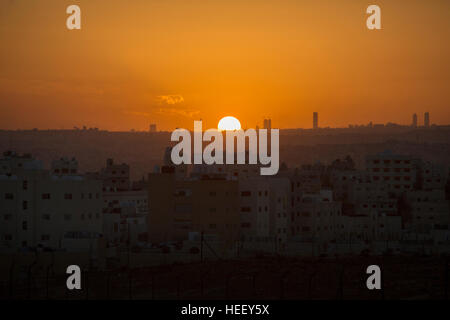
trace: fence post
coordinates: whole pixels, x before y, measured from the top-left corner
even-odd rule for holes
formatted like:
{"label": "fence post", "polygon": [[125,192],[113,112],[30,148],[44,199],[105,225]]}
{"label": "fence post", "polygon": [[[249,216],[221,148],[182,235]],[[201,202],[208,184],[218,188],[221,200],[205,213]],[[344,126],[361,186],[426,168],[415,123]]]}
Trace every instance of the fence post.
{"label": "fence post", "polygon": [[156,299],[155,298],[155,277],[153,273],[152,275],[152,285],[151,290],[152,300]]}
{"label": "fence post", "polygon": [[310,301],[312,298],[312,286],[313,278],[315,277],[316,271],[315,269],[311,274],[309,278],[308,289],[308,295]]}
{"label": "fence post", "polygon": [[201,297],[203,300],[204,294],[204,275],[202,272],[201,277],[201,284],[200,282],[201,288],[200,286],[201,292]]}
{"label": "fence post", "polygon": [[180,297],[180,288],[181,276],[178,276],[177,279],[177,298],[179,301]]}
{"label": "fence post", "polygon": [[27,296],[30,301],[31,298],[31,281],[32,283],[31,276],[31,270],[32,266],[31,264],[28,268],[28,280],[27,278],[28,285]]}
{"label": "fence post", "polygon": [[107,280],[106,295],[106,299],[109,300],[110,298],[110,272],[107,272]]}
{"label": "fence post", "polygon": [[85,271],[86,287],[86,300],[89,300],[89,271],[87,270]]}
{"label": "fence post", "polygon": [[14,289],[13,291],[14,281],[14,270],[15,262],[13,259],[13,261],[10,268],[10,279],[9,283],[10,283],[9,289],[10,299],[13,299],[13,293]]}
{"label": "fence post", "polygon": [[227,300],[229,297],[229,287],[230,275],[227,275],[226,279],[225,292],[225,296]]}
{"label": "fence post", "polygon": [[280,298],[281,300],[284,299],[284,279],[283,274],[280,278]]}
{"label": "fence post", "polygon": [[445,274],[444,281],[445,281],[444,285],[445,295],[445,299],[448,300],[449,296],[448,297],[449,293],[449,273],[450,266],[449,263],[449,258],[446,258],[444,265],[445,269]]}
{"label": "fence post", "polygon": [[343,299],[343,295],[344,277],[345,267],[346,266],[342,265],[339,275],[339,280],[338,284],[337,297],[338,300],[342,300]]}
{"label": "fence post", "polygon": [[132,300],[132,274],[130,269],[128,269],[128,277],[129,287],[128,285],[129,289],[129,300]]}
{"label": "fence post", "polygon": [[203,262],[203,248],[204,234],[202,230],[201,235],[200,251],[200,261]]}
{"label": "fence post", "polygon": [[49,300],[49,272],[50,266],[47,266],[46,271],[46,300]]}

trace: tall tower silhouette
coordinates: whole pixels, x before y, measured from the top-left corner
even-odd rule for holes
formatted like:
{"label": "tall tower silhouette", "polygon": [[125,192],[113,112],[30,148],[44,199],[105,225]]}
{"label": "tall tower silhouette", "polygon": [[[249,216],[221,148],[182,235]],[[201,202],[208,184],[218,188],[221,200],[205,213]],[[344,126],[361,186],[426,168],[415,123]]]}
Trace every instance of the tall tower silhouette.
{"label": "tall tower silhouette", "polygon": [[424,117],[424,125],[425,127],[429,127],[430,125],[430,121],[429,112],[425,112]]}
{"label": "tall tower silhouette", "polygon": [[317,129],[318,127],[318,112],[313,112],[313,129]]}
{"label": "tall tower silhouette", "polygon": [[414,113],[412,117],[412,127],[416,128],[418,123],[418,118],[416,113]]}

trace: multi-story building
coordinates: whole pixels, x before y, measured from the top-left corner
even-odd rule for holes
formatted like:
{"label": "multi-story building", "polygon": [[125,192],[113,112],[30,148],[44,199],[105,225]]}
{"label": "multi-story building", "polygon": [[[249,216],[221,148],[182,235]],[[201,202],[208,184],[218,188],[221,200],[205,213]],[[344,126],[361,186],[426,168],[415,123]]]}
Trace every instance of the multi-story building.
{"label": "multi-story building", "polygon": [[339,202],[333,201],[331,190],[322,190],[316,194],[306,194],[302,197],[299,209],[294,215],[293,221],[291,223],[293,237],[299,240],[306,241],[313,241],[326,242],[337,238],[341,231],[341,203]]}
{"label": "multi-story building", "polygon": [[434,164],[430,162],[424,161],[418,161],[417,170],[417,183],[416,185],[417,189],[426,190],[435,190],[439,189],[440,190],[445,188],[447,174],[445,168],[441,165]]}
{"label": "multi-story building", "polygon": [[420,233],[424,232],[428,232],[433,229],[440,229],[445,228],[448,230],[450,223],[450,217],[449,204],[445,197],[445,190],[416,190],[405,194],[404,198],[406,206],[404,214],[406,227],[411,231]]}
{"label": "multi-story building", "polygon": [[239,188],[237,180],[231,180],[219,175],[204,175],[200,178],[196,177],[183,179],[177,179],[174,167],[162,167],[160,173],[149,173],[149,194],[148,198],[149,208],[148,221],[149,237],[152,242],[181,241],[187,239],[190,233],[195,232],[215,237],[228,248],[238,239],[240,218],[239,205]]}
{"label": "multi-story building", "polygon": [[240,208],[240,219],[241,223],[240,234],[240,238],[242,241],[258,243],[260,248],[273,248],[272,244],[276,245],[275,249],[281,250],[289,237],[290,215],[290,182],[288,178],[266,177],[248,177],[239,179],[239,186],[240,196],[239,200]]}
{"label": "multi-story building", "polygon": [[280,250],[284,249],[286,243],[290,238],[291,217],[290,196],[290,181],[286,178],[269,178],[269,190],[270,206],[269,208],[270,216],[269,224],[271,237],[275,238],[277,246],[276,249]]}
{"label": "multi-story building", "polygon": [[22,248],[30,248],[43,247],[55,249],[75,249],[66,247],[67,239],[91,239],[85,243],[96,246],[97,240],[102,237],[102,214],[101,181],[91,180],[77,174],[70,174],[71,170],[78,170],[75,166],[63,174],[57,175],[42,169],[41,164],[29,155],[20,156],[10,152],[4,154],[4,158],[0,160],[3,169],[0,178],[0,218],[2,222],[0,226],[0,249],[5,250],[18,250]]}
{"label": "multi-story building", "polygon": [[103,191],[113,191],[128,190],[130,187],[130,169],[129,165],[125,163],[119,164],[114,163],[113,159],[107,159],[105,168],[102,168],[100,172],[94,172],[85,174],[90,178],[103,181]]}
{"label": "multi-story building", "polygon": [[269,192],[270,188],[268,179],[263,177],[253,177],[251,178],[244,178],[239,180],[239,194],[240,228],[240,239],[243,241],[270,241],[270,203]]}
{"label": "multi-story building", "polygon": [[366,156],[366,169],[370,177],[370,180],[375,183],[382,183],[388,186],[388,191],[398,195],[405,191],[413,190],[417,178],[416,161],[415,159],[409,156],[392,154],[391,152],[387,151],[374,155]]}
{"label": "multi-story building", "polygon": [[103,192],[103,214],[104,224],[103,228],[105,237],[108,244],[112,246],[119,245],[136,245],[140,242],[146,242],[148,230],[147,224],[148,216],[148,191],[145,189],[139,189],[135,190],[132,189],[128,190],[113,192]]}
{"label": "multi-story building", "polygon": [[78,173],[78,163],[76,159],[74,158],[70,159],[66,158],[60,158],[60,159],[52,161],[51,172],[54,175],[60,176],[65,175],[73,175]]}

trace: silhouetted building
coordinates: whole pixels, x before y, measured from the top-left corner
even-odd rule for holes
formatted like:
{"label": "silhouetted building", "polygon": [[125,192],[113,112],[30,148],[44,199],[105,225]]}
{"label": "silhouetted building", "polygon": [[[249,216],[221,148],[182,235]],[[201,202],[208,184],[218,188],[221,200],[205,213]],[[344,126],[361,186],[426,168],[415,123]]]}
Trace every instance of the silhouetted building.
{"label": "silhouetted building", "polygon": [[418,123],[418,118],[416,113],[414,113],[412,119],[412,127],[416,128]]}
{"label": "silhouetted building", "polygon": [[150,131],[149,129],[150,133],[153,133],[157,132],[157,128],[156,124],[150,124]]}
{"label": "silhouetted building", "polygon": [[270,130],[271,128],[271,119],[264,119],[264,127],[262,128]]}
{"label": "silhouetted building", "polygon": [[149,186],[148,201],[149,207],[148,224],[150,241],[154,242],[175,241],[189,240],[190,234],[203,232],[209,238],[213,238],[222,243],[222,249],[230,248],[237,239],[238,235],[240,216],[238,209],[239,201],[238,190],[238,182],[234,180],[227,180],[210,176],[205,176],[200,179],[178,179],[173,170],[162,170],[162,172],[149,174]]}
{"label": "silhouetted building", "polygon": [[314,112],[313,115],[313,129],[317,129],[318,127],[318,112]]}
{"label": "silhouetted building", "polygon": [[429,127],[430,125],[429,111],[428,113],[427,111],[424,115],[424,125],[425,127]]}

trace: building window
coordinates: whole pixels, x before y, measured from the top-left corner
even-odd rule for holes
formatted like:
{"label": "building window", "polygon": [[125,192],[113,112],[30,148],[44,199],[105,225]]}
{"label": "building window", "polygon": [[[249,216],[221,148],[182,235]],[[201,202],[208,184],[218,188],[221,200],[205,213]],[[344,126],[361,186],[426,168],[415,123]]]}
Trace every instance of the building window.
{"label": "building window", "polygon": [[23,221],[22,224],[22,230],[26,231],[28,226],[27,225],[27,221]]}
{"label": "building window", "polygon": [[13,239],[11,234],[5,234],[4,236],[4,240],[7,241],[11,241]]}
{"label": "building window", "polygon": [[216,196],[216,192],[215,191],[211,191],[210,193],[209,191],[209,196]]}
{"label": "building window", "polygon": [[14,195],[11,193],[5,193],[5,199],[8,200],[13,200],[14,199]]}
{"label": "building window", "polygon": [[22,204],[23,210],[27,210],[28,209],[28,205],[27,201],[23,201]]}
{"label": "building window", "polygon": [[243,228],[250,228],[251,226],[251,224],[249,223],[242,223],[241,226]]}
{"label": "building window", "polygon": [[64,216],[64,220],[68,221],[71,220],[71,215],[69,214],[65,214]]}
{"label": "building window", "polygon": [[251,207],[241,207],[241,212],[251,212]]}
{"label": "building window", "polygon": [[12,216],[12,214],[5,214],[4,216],[4,220],[7,221],[11,220]]}
{"label": "building window", "polygon": [[43,220],[50,220],[50,214],[43,214],[42,217]]}
{"label": "building window", "polygon": [[25,180],[22,182],[23,188],[23,190],[27,190],[28,188],[28,182],[29,181]]}
{"label": "building window", "polygon": [[50,198],[50,193],[45,193],[43,194],[42,195],[42,199],[50,199],[51,197]]}
{"label": "building window", "polygon": [[251,191],[242,191],[241,194],[242,197],[247,197],[251,196]]}
{"label": "building window", "polygon": [[41,238],[42,241],[46,241],[50,240],[50,235],[42,235]]}
{"label": "building window", "polygon": [[71,200],[72,198],[72,194],[68,193],[64,194],[64,199],[67,200]]}

